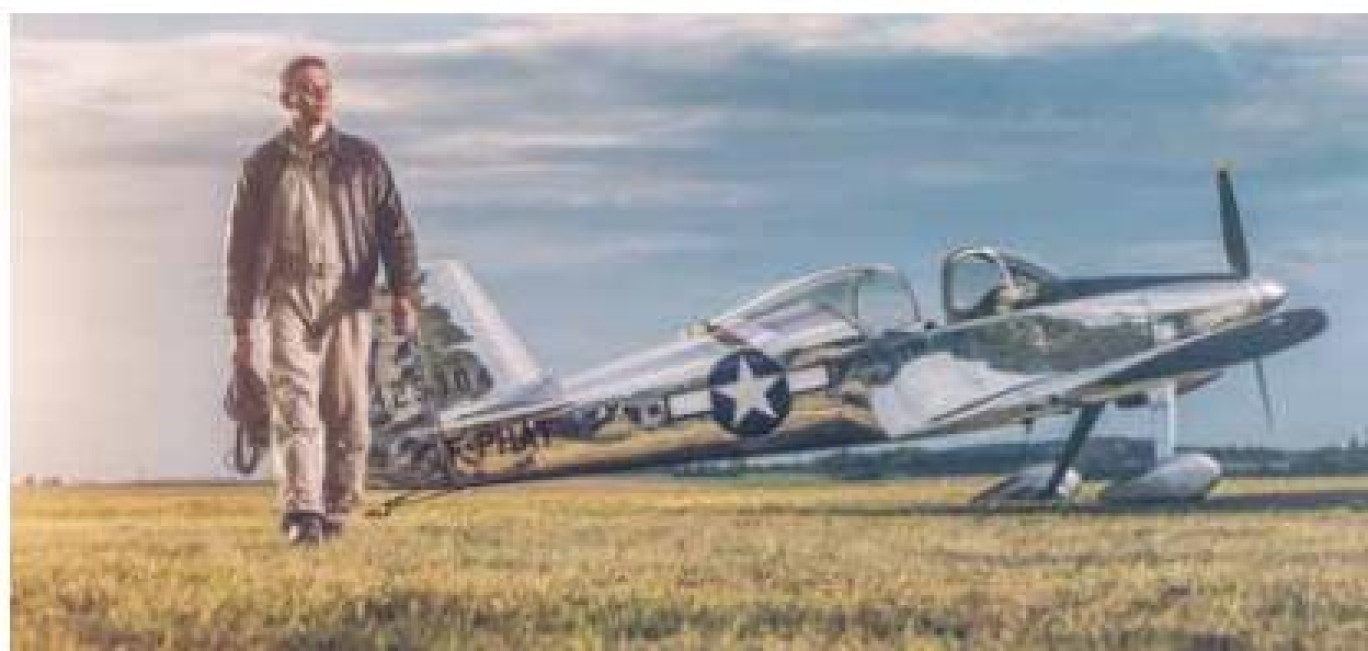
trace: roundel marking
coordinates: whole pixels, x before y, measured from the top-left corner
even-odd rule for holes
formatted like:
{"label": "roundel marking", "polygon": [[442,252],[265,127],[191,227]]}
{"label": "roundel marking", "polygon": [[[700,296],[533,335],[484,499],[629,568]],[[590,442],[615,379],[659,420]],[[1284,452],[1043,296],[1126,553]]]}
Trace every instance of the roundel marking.
{"label": "roundel marking", "polygon": [[758,350],[747,348],[727,354],[714,364],[708,376],[709,394],[713,418],[724,429],[744,439],[761,438],[771,433],[783,422],[791,410],[792,399],[784,367],[774,360]]}

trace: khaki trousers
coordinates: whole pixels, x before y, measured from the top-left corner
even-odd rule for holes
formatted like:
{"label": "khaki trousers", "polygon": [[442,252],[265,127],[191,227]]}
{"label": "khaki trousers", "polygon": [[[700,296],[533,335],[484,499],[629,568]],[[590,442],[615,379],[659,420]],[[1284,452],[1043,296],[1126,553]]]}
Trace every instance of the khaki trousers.
{"label": "khaki trousers", "polygon": [[369,441],[368,357],[370,345],[371,315],[367,310],[351,308],[339,310],[339,281],[328,277],[308,277],[274,286],[267,314],[271,341],[270,380],[277,417],[275,459],[283,511],[305,511],[343,516],[361,503],[364,491]]}

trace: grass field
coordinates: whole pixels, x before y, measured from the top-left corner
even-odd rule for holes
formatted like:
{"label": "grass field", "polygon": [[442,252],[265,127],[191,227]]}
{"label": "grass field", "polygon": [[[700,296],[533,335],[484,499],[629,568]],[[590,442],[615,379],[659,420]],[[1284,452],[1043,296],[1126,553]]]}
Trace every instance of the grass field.
{"label": "grass field", "polygon": [[389,519],[360,522],[343,540],[312,551],[286,548],[270,515],[271,494],[263,487],[26,489],[13,492],[11,640],[15,649],[108,648],[591,648],[632,646],[659,648],[999,648],[1368,649],[1368,477],[1362,478],[1226,482],[1214,502],[1194,509],[1150,512],[1086,512],[1043,509],[987,514],[960,507],[988,478],[848,484],[821,481],[713,482],[597,480],[485,489],[399,511]]}

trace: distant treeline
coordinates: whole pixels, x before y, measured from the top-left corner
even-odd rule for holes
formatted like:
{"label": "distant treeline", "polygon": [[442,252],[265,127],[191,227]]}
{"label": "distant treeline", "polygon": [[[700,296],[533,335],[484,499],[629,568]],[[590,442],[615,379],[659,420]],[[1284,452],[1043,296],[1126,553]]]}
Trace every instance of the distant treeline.
{"label": "distant treeline", "polygon": [[[766,460],[762,463],[743,460],[688,464],[673,470],[676,476],[734,476],[765,473],[814,475],[851,480],[979,474],[1008,474],[1032,463],[1054,461],[1061,452],[1063,440],[1034,442],[983,444],[944,450],[930,450],[908,447],[880,450],[847,450],[791,461]],[[1354,439],[1349,445],[1304,451],[1291,451],[1245,446],[1185,448],[1179,450],[1206,452],[1221,463],[1227,476],[1304,476],[1368,474],[1368,446]],[[1103,437],[1089,441],[1079,459],[1077,467],[1084,476],[1093,479],[1118,479],[1138,475],[1152,467],[1153,451],[1151,440]]]}

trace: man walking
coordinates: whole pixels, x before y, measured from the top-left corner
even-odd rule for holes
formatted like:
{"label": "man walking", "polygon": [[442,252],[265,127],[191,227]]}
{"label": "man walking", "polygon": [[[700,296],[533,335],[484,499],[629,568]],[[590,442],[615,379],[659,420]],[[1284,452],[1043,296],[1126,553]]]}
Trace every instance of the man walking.
{"label": "man walking", "polygon": [[283,513],[282,526],[290,542],[308,545],[340,532],[347,515],[359,506],[364,488],[369,437],[367,369],[371,327],[369,309],[378,268],[383,265],[392,300],[392,318],[399,335],[408,335],[413,327],[418,277],[413,231],[387,163],[374,145],[360,138],[339,132],[332,124],[332,78],[325,60],[303,55],[290,61],[282,71],[280,100],[290,117],[288,126],[245,159],[230,212],[227,245],[227,307],[234,331],[233,360],[238,367],[250,367],[261,329],[268,333],[270,366],[268,378],[275,415],[275,454]]}

